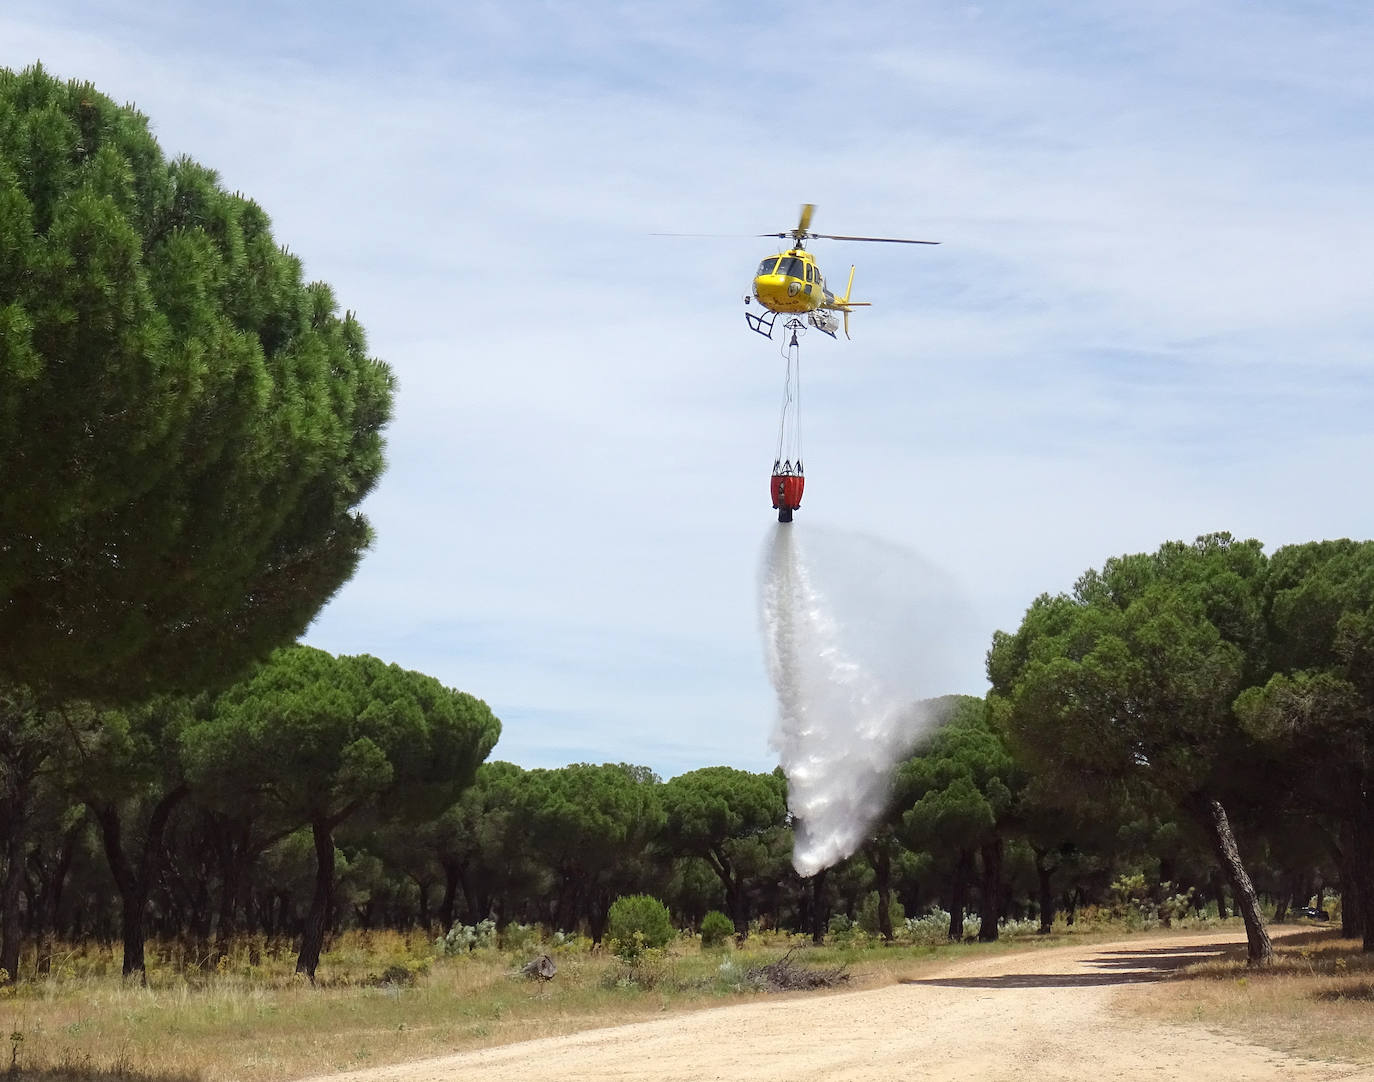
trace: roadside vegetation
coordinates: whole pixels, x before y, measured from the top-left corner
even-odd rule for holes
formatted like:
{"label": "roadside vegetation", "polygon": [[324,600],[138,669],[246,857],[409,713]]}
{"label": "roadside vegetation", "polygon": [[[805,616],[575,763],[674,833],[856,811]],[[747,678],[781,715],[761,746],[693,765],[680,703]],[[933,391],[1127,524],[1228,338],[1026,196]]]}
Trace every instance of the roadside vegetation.
{"label": "roadside vegetation", "polygon": [[[210,973],[186,966],[175,947],[153,945],[148,954],[147,986],[122,981],[118,949],[75,948],[62,951],[50,977],[13,986],[0,1001],[4,1030],[14,1035],[19,1078],[42,1077],[41,1070],[78,1066],[81,1079],[168,1077],[208,1081],[283,1079],[443,1054],[656,1017],[666,1011],[696,1009],[765,996],[770,989],[754,972],[787,956],[805,970],[832,971],[842,966],[850,979],[839,987],[870,987],[906,977],[968,949],[935,935],[932,943],[903,942],[884,951],[860,931],[818,948],[805,936],[759,931],[740,948],[732,937],[704,949],[698,936],[677,936],[660,948],[595,949],[585,936],[543,938],[518,926],[507,938],[478,926],[433,939],[421,934],[345,932],[320,960],[328,975],[313,986],[295,971],[292,943],[251,938],[238,942]],[[545,952],[558,968],[551,981],[521,976],[522,965]]]}
{"label": "roadside vegetation", "polygon": [[1366,1063],[1374,1062],[1374,956],[1362,950],[1361,940],[1340,937],[1335,929],[1276,938],[1274,966],[1259,970],[1247,965],[1241,949],[1222,959],[1189,966],[1159,984],[1132,997],[1130,1008],[1141,1016],[1178,1024],[1197,1025],[1271,1048],[1311,1058]]}
{"label": "roadside vegetation", "polygon": [[[0,992],[0,1017],[8,1037],[9,1078],[47,1081],[257,1082],[374,1066],[657,1017],[663,1013],[746,1002],[780,991],[768,971],[817,979],[784,984],[782,994],[815,994],[873,988],[920,977],[941,966],[991,951],[1037,950],[1160,929],[1157,921],[1094,909],[1042,936],[1033,925],[1009,924],[996,943],[949,942],[942,912],[905,922],[889,944],[855,926],[840,928],[817,947],[809,936],[755,930],[742,946],[732,936],[706,947],[700,937],[682,933],[658,949],[611,940],[601,949],[582,936],[545,936],[517,925],[504,938],[488,927],[461,927],[446,936],[354,931],[340,936],[321,957],[330,975],[313,985],[295,970],[292,943],[249,936],[235,943],[212,971],[200,970],[173,944],[149,944],[147,986],[123,981],[118,947],[73,946],[60,949],[51,975]],[[1331,927],[1277,939],[1277,965],[1257,973],[1238,956],[1185,969],[1131,998],[1147,1016],[1185,1024],[1202,1024],[1297,1054],[1363,1061],[1374,1059],[1370,1018],[1374,966],[1357,941],[1341,940]],[[1174,924],[1176,933],[1228,929],[1243,937],[1243,923],[1203,915]],[[557,974],[549,981],[521,975],[522,965],[543,953],[553,959]]]}

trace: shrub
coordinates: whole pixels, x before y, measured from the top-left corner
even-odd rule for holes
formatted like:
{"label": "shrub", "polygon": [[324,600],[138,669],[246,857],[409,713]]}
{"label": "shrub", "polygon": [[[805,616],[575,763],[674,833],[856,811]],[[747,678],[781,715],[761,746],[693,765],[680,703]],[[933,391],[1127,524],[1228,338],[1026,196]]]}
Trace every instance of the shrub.
{"label": "shrub", "polygon": [[999,935],[1003,937],[1030,936],[1038,935],[1040,926],[1037,918],[1013,919],[1008,918],[999,922]]}
{"label": "shrub", "polygon": [[[950,913],[933,904],[922,917],[905,919],[899,927],[899,935],[917,945],[936,945],[947,941],[950,927]],[[975,914],[966,914],[962,928],[962,938],[966,940],[977,936],[981,927],[981,918]],[[1022,923],[1038,931],[1038,922],[1028,921]],[[1003,923],[998,928],[1005,929],[1007,925]]]}
{"label": "shrub", "polygon": [[903,935],[916,945],[935,945],[947,941],[950,924],[950,913],[937,906],[931,906],[924,915],[918,918],[907,917],[903,923]]}
{"label": "shrub", "polygon": [[1118,919],[1126,918],[1128,924],[1137,924],[1146,920],[1155,920],[1157,911],[1142,873],[1120,875],[1110,886],[1111,913],[1112,917]]}
{"label": "shrub", "polygon": [[446,935],[438,937],[435,943],[436,953],[443,955],[459,955],[478,949],[497,947],[497,934],[494,920],[487,918],[475,925],[464,925],[456,921]]}
{"label": "shrub", "polygon": [[673,939],[675,934],[669,911],[661,901],[648,895],[623,895],[611,905],[608,916],[607,929],[612,948],[625,959],[634,960],[645,949],[661,949]]}
{"label": "shrub", "polygon": [[584,952],[590,947],[590,940],[578,932],[567,932],[560,930],[553,933],[548,942],[552,950],[563,952]]}
{"label": "shrub", "polygon": [[[628,960],[629,964],[615,966],[605,971],[601,983],[606,988],[651,990],[662,987],[666,988],[681,987],[674,979],[672,962],[661,949],[643,948],[638,955]],[[636,933],[634,938],[639,939],[643,933]]]}
{"label": "shrub", "polygon": [[732,920],[723,913],[717,910],[712,910],[704,916],[701,925],[701,943],[704,948],[710,948],[722,945],[734,934],[734,925]]}
{"label": "shrub", "polygon": [[415,985],[419,977],[428,971],[428,961],[411,963],[395,962],[387,965],[380,976],[373,974],[369,976],[365,983],[378,986],[407,987]]}
{"label": "shrub", "polygon": [[[861,907],[857,919],[857,924],[869,937],[876,937],[880,934],[878,914],[879,908],[879,894],[874,890],[868,894]],[[889,913],[894,931],[903,927],[905,919],[904,907],[894,898],[889,899]]]}
{"label": "shrub", "polygon": [[541,939],[540,929],[536,926],[522,924],[518,922],[511,922],[499,933],[498,942],[501,950],[516,953],[527,951],[540,943]]}
{"label": "shrub", "polygon": [[862,948],[866,946],[868,937],[859,925],[844,914],[835,914],[829,920],[827,932],[827,939],[834,946],[845,948]]}
{"label": "shrub", "polygon": [[1190,887],[1184,892],[1176,892],[1170,882],[1160,883],[1160,889],[1165,898],[1158,904],[1158,915],[1163,926],[1170,927],[1174,921],[1186,918],[1194,907],[1194,888]]}

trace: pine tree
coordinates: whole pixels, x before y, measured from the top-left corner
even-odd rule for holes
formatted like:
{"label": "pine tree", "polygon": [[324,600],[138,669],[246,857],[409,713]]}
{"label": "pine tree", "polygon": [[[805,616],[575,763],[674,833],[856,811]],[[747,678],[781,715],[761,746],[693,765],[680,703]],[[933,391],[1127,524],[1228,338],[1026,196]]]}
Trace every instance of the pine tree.
{"label": "pine tree", "polygon": [[381,430],[389,418],[394,380],[385,364],[367,356],[363,330],[350,313],[341,317],[328,285],[303,282],[301,263],[274,242],[262,207],[220,187],[215,173],[187,158],[166,161],[142,115],[77,82],[63,83],[36,66],[19,73],[0,69],[0,679],[27,686],[44,699],[84,697],[112,702],[136,700],[161,690],[195,690],[236,675],[246,664],[299,635],[327,599],[351,576],[372,532],[356,509],[383,469]]}

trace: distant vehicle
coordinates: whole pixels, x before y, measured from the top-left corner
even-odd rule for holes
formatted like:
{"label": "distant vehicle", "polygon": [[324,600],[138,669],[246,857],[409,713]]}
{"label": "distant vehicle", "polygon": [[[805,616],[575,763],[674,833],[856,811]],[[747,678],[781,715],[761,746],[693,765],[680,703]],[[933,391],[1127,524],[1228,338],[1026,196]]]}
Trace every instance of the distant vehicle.
{"label": "distant vehicle", "polygon": [[1294,913],[1299,916],[1304,916],[1314,920],[1329,921],[1330,917],[1328,911],[1310,906],[1295,908]]}

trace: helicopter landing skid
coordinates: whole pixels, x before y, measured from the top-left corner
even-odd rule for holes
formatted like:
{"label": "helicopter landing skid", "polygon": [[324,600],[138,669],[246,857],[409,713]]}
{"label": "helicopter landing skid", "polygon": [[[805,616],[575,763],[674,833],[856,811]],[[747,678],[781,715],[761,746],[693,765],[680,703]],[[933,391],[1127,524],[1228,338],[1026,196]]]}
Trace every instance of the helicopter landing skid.
{"label": "helicopter landing skid", "polygon": [[765,308],[764,311],[757,315],[749,311],[745,311],[746,321],[750,329],[771,340],[774,325],[778,313]]}

